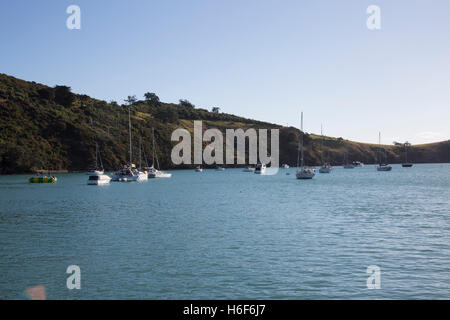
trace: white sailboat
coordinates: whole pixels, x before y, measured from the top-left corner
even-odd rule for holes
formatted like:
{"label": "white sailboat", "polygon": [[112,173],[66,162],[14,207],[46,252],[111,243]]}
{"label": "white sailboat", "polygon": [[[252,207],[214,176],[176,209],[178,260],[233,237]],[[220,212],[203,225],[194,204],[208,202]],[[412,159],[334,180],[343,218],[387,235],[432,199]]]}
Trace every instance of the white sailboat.
{"label": "white sailboat", "polygon": [[135,165],[132,161],[132,143],[131,128],[131,124],[130,105],[128,109],[129,123],[129,163],[123,166],[123,168],[115,172],[112,177],[112,181],[124,182],[143,181],[149,180],[146,173],[141,171],[137,169]]}
{"label": "white sailboat", "polygon": [[[148,170],[148,178],[171,178],[172,174],[161,171],[159,169],[159,162],[155,152],[155,139],[154,130],[152,127],[152,165],[151,167],[147,167],[144,169]],[[156,168],[155,168],[155,160],[156,158],[156,162],[158,169]]]}
{"label": "white sailboat", "polygon": [[330,173],[332,169],[332,167],[330,163],[328,162],[324,162],[323,153],[323,130],[321,125],[321,162],[322,164],[319,170],[319,173]]}
{"label": "white sailboat", "polygon": [[[97,142],[96,142],[95,161],[95,166],[89,169],[86,173],[88,175],[92,175],[96,174],[99,175],[104,174],[104,170]],[[100,159],[100,165],[99,167],[98,163]]]}
{"label": "white sailboat", "polygon": [[200,166],[197,166],[195,170],[197,172],[202,172],[203,170],[204,169]]}
{"label": "white sailboat", "polygon": [[315,169],[311,168],[308,167],[304,165],[304,156],[303,135],[304,137],[303,129],[303,111],[301,114],[301,130],[300,134],[301,134],[299,153],[302,153],[301,154],[301,161],[300,163],[301,165],[299,170],[299,159],[297,159],[297,163],[296,178],[299,179],[312,179],[315,175]]}
{"label": "white sailboat", "polygon": [[[375,168],[377,168],[377,171],[391,171],[392,169],[392,167],[387,164],[386,161],[385,161],[385,163],[382,162],[382,158],[380,153],[381,149],[381,133],[379,133],[379,146],[378,155],[379,165]],[[388,159],[387,158],[386,154],[386,150],[384,150],[385,152],[385,160]]]}
{"label": "white sailboat", "polygon": [[[102,161],[97,142],[96,145],[96,166],[88,172],[89,176],[87,183],[89,185],[102,185],[109,184],[111,180],[110,176],[104,174],[104,170]],[[100,166],[98,166],[98,159],[100,162]]]}

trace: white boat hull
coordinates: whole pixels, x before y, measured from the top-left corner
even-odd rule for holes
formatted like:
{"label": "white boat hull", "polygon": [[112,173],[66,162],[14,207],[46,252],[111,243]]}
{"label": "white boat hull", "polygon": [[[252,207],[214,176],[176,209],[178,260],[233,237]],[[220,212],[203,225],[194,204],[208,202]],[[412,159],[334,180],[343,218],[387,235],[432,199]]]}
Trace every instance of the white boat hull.
{"label": "white boat hull", "polygon": [[171,178],[172,174],[170,173],[160,172],[162,171],[155,171],[157,172],[152,172],[148,173],[148,178],[154,179],[152,178]]}
{"label": "white boat hull", "polygon": [[120,182],[134,182],[147,181],[148,179],[148,178],[147,174],[141,172],[141,173],[134,175],[120,175],[114,174],[111,180],[111,181]]}
{"label": "white boat hull", "polygon": [[390,166],[377,166],[377,171],[391,171],[392,169],[392,167]]}
{"label": "white boat hull", "polygon": [[111,177],[101,174],[103,175],[90,175],[90,176],[87,182],[88,185],[105,185],[110,183],[111,179]]}

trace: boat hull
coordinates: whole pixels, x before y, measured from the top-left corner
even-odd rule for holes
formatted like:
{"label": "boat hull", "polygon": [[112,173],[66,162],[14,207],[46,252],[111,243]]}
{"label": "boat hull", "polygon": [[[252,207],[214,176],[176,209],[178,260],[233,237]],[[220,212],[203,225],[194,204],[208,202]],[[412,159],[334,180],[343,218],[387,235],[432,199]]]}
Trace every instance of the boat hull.
{"label": "boat hull", "polygon": [[302,179],[300,180],[306,179],[304,180],[309,179],[313,179],[315,175],[314,173],[310,174],[302,173],[297,173],[296,176],[297,179]]}
{"label": "boat hull", "polygon": [[150,179],[159,178],[171,178],[172,174],[170,173],[166,173],[158,171],[159,172],[152,172],[148,174],[148,178]]}
{"label": "boat hull", "polygon": [[319,173],[330,173],[332,171],[332,167],[324,166],[323,168],[322,166],[319,170]]}
{"label": "boat hull", "polygon": [[315,175],[316,174],[314,169],[303,169],[301,170],[296,172],[296,178],[302,180],[313,179]]}
{"label": "boat hull", "polygon": [[403,162],[402,167],[409,168],[413,166],[413,164],[411,163],[404,163]]}
{"label": "boat hull", "polygon": [[377,166],[377,171],[391,171],[392,169],[392,167],[390,166]]}

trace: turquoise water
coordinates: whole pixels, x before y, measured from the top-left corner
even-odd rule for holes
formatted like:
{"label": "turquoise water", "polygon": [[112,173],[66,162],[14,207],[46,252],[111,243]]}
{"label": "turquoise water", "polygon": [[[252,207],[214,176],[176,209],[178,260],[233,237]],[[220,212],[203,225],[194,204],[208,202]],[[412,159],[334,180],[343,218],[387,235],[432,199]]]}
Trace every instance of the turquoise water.
{"label": "turquoise water", "polygon": [[[142,183],[112,183],[108,186],[87,186],[85,174],[58,174],[58,184],[28,184],[26,175],[0,176],[0,298],[23,298],[23,289],[40,284],[46,285],[47,298],[56,299],[295,299],[386,299],[450,298],[450,165],[446,164],[418,165],[408,169],[395,165],[392,172],[377,172],[373,166],[348,170],[338,167],[330,174],[319,174],[311,181],[295,180],[295,169],[282,169],[276,176],[262,176],[231,169],[221,172],[206,170],[202,173],[191,171],[174,171],[171,179],[150,180]],[[77,264],[81,269],[81,290],[68,290],[66,286],[66,267]],[[366,267],[377,264],[381,269],[381,290],[369,290],[366,286]]]}

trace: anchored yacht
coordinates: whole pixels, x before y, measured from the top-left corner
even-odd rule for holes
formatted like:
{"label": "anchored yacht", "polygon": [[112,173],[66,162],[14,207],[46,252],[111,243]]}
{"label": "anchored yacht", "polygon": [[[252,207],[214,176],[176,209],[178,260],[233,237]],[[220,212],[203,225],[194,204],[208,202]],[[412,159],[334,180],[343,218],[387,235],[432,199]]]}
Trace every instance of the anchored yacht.
{"label": "anchored yacht", "polygon": [[264,174],[266,170],[266,165],[264,164],[257,164],[254,171],[255,174]]}
{"label": "anchored yacht", "polygon": [[297,161],[296,179],[310,179],[314,178],[315,174],[315,169],[311,168],[308,167],[304,165],[304,156],[303,135],[304,137],[303,128],[303,111],[301,114],[301,133],[300,131],[301,137],[300,146],[298,156],[299,157],[301,153],[300,165],[301,164],[300,169],[299,166],[299,158]]}

